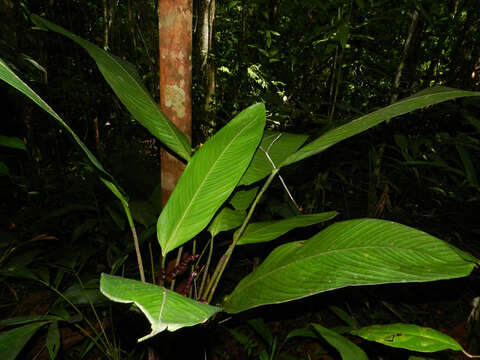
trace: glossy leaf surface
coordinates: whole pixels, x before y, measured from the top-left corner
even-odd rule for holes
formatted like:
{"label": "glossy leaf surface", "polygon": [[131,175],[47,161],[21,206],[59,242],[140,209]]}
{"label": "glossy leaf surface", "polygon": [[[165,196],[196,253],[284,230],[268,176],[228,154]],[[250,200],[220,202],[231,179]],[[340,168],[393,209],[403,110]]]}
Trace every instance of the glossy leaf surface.
{"label": "glossy leaf surface", "polygon": [[360,219],[335,223],[308,240],[288,243],[277,247],[255,271],[243,279],[226,299],[224,305],[225,311],[235,313],[261,305],[284,302],[347,286],[430,281],[466,276],[471,272],[478,260],[440,240],[421,231],[393,222],[374,219]]}
{"label": "glossy leaf surface", "polygon": [[261,139],[265,122],[265,108],[263,104],[254,104],[240,113],[202,146],[187,165],[159,218],[157,224],[157,234],[163,255],[188,241],[205,228],[220,207],[230,195],[248,166]]}
{"label": "glossy leaf surface", "polygon": [[121,277],[109,275],[104,273],[101,276],[100,289],[102,293],[112,301],[123,303],[133,303],[142,311],[149,321],[151,325],[151,332],[137,341],[142,341],[152,337],[161,332],[167,330],[172,332],[184,327],[191,326],[202,323],[221,310],[221,308],[205,304],[183,296],[175,292],[159,286]]}
{"label": "glossy leaf surface", "polygon": [[331,345],[340,353],[342,360],[368,360],[368,358],[363,350],[355,344],[343,336],[333,331],[318,324],[312,324],[313,328]]}
{"label": "glossy leaf surface", "polygon": [[158,105],[146,90],[137,72],[132,64],[113,55],[63,28],[50,22],[43,18],[36,15],[32,15],[32,19],[36,24],[65,36],[69,38],[85,49],[94,60],[102,74],[120,100],[139,123],[145,127],[166,146],[185,160],[189,160],[191,151],[189,143],[185,135],[163,114]]}
{"label": "glossy leaf surface", "polygon": [[412,111],[420,108],[456,98],[463,97],[480,96],[480,92],[465,91],[439,86],[421,91],[414,95],[399,101],[393,104],[363,116],[359,118],[329,131],[291,155],[280,164],[280,166],[288,165],[319,153],[339,142],[365,131],[374,126],[386,120]]}
{"label": "glossy leaf surface", "polygon": [[359,336],[367,340],[378,342],[388,346],[422,352],[434,352],[449,349],[459,351],[463,350],[462,346],[451,337],[434,329],[411,324],[407,324],[397,323],[399,324],[381,325],[374,325],[350,331],[353,334]]}
{"label": "glossy leaf surface", "polygon": [[248,185],[258,181],[269,175],[272,171],[273,168],[264,151],[267,151],[271,159],[274,163],[276,167],[290,155],[296,151],[307,139],[309,135],[303,135],[274,132],[268,132],[266,131],[261,143],[262,150],[258,148],[249,167],[240,181],[240,185]]}
{"label": "glossy leaf surface", "polygon": [[248,225],[244,233],[238,242],[238,245],[257,243],[270,241],[282,235],[295,228],[308,226],[333,219],[338,213],[334,211],[321,213],[300,215],[281,220],[252,223]]}

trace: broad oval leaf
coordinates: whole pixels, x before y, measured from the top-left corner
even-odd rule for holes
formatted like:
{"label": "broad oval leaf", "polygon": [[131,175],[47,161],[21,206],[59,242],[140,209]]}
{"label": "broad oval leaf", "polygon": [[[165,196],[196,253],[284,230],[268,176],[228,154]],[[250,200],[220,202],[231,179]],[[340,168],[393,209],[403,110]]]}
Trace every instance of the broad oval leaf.
{"label": "broad oval leaf", "polygon": [[175,292],[159,286],[134,280],[102,273],[100,284],[100,290],[106,297],[113,301],[123,303],[134,303],[144,314],[150,322],[152,330],[149,334],[139,339],[139,342],[155,336],[157,334],[166,330],[173,332],[181,328],[195,325],[203,323],[216,313],[222,310],[221,308],[205,304],[183,296]]}
{"label": "broad oval leaf", "polygon": [[50,22],[43,18],[37,15],[32,15],[31,18],[34,23],[42,27],[56,32],[69,38],[85,49],[94,60],[102,74],[120,100],[137,121],[139,122],[146,128],[165,145],[181,157],[186,160],[190,159],[191,148],[186,137],[164,114],[147,91],[133,65],[128,62],[110,54],[106,51],[59,26]]}
{"label": "broad oval leaf", "polygon": [[462,346],[451,337],[434,329],[411,324],[407,324],[397,323],[398,324],[380,325],[374,325],[350,331],[351,333],[367,340],[378,342],[388,346],[422,352],[434,352],[449,349],[459,351],[463,350]]}
{"label": "broad oval leaf", "polygon": [[340,353],[342,360],[368,360],[367,356],[363,350],[355,344],[343,336],[333,331],[318,324],[312,324],[313,328],[331,345]]}
{"label": "broad oval leaf", "polygon": [[333,224],[308,240],[288,243],[277,247],[255,271],[243,279],[225,300],[224,305],[225,312],[235,313],[262,305],[289,301],[331,290],[349,286],[412,282],[422,282],[454,278],[469,275],[478,260],[446,243],[424,232],[393,222],[374,219],[358,219]]}
{"label": "broad oval leaf", "polygon": [[213,238],[221,232],[228,231],[234,229],[240,226],[244,220],[246,216],[246,211],[238,211],[225,207],[216,215],[214,219],[209,226],[208,230]]}
{"label": "broad oval leaf", "polygon": [[157,235],[164,256],[170,251],[183,244],[199,233],[210,221],[220,207],[230,195],[248,166],[261,139],[265,122],[265,106],[260,103],[251,106],[240,113],[202,146],[187,165],[159,218],[157,224]]}
{"label": "broad oval leaf", "polygon": [[298,227],[304,227],[308,226],[333,219],[338,213],[335,211],[313,214],[300,215],[285,219],[273,221],[268,221],[249,224],[244,233],[238,242],[238,245],[257,243],[270,241],[288,232],[289,231]]}
{"label": "broad oval leaf", "polygon": [[463,97],[480,96],[480,92],[466,91],[459,90],[446,87],[437,86],[432,88],[421,91],[414,95],[366,115],[329,131],[291,155],[277,167],[291,164],[321,152],[333,145],[341,141],[363,132],[376,125],[386,120],[412,111],[420,108],[456,98]]}
{"label": "broad oval leaf", "polygon": [[254,155],[254,156],[250,165],[240,181],[240,185],[250,185],[262,179],[271,173],[273,169],[272,165],[264,152],[267,152],[276,167],[290,155],[296,151],[301,146],[302,146],[308,137],[308,135],[295,134],[275,132],[266,131],[260,145],[262,149],[258,148]]}

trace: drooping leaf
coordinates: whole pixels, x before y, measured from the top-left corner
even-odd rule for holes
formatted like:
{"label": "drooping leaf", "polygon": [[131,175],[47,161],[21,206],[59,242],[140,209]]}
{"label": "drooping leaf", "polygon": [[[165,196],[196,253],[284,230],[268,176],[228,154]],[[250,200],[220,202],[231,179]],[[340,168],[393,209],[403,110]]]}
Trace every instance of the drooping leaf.
{"label": "drooping leaf", "polygon": [[307,139],[309,135],[303,135],[284,133],[266,131],[260,145],[262,149],[258,148],[254,156],[250,165],[240,181],[240,185],[248,185],[258,181],[269,175],[272,171],[273,167],[265,154],[265,150],[267,152],[274,163],[276,167],[290,155],[296,151]]}
{"label": "drooping leaf", "polygon": [[268,221],[249,224],[244,233],[238,242],[238,245],[257,243],[270,241],[277,238],[282,235],[295,228],[308,226],[333,219],[338,213],[334,211],[314,214],[300,215],[285,219],[273,221]]}
{"label": "drooping leaf", "polygon": [[166,146],[181,157],[186,160],[190,159],[191,148],[186,137],[163,113],[153,99],[146,90],[137,72],[132,64],[115,56],[61,27],[48,21],[40,16],[32,15],[31,18],[34,23],[42,27],[56,32],[69,38],[85,49],[94,60],[102,74],[120,100],[134,117],[140,123],[145,127]]}
{"label": "drooping leaf", "polygon": [[331,345],[340,353],[342,360],[368,360],[368,358],[363,350],[355,344],[343,336],[337,333],[318,324],[312,324],[315,330]]}
{"label": "drooping leaf", "polygon": [[0,358],[3,360],[14,360],[21,351],[26,344],[35,333],[38,330],[48,322],[36,322],[34,323],[15,328],[11,330],[0,333]]}
{"label": "drooping leaf", "polygon": [[449,349],[459,351],[463,350],[462,346],[451,337],[434,329],[411,324],[407,324],[397,323],[399,324],[381,325],[374,325],[350,331],[353,334],[359,336],[367,340],[378,342],[388,346],[422,352],[434,352]]}
{"label": "drooping leaf", "polygon": [[60,316],[54,315],[29,315],[27,316],[17,317],[2,319],[0,321],[0,326],[3,327],[17,325],[21,325],[30,323],[35,322],[41,322],[61,320]]}
{"label": "drooping leaf", "polygon": [[251,106],[240,113],[202,146],[187,165],[168,201],[160,215],[157,225],[157,235],[164,256],[170,251],[183,244],[201,231],[210,221],[220,207],[230,195],[248,166],[261,139],[265,122],[265,106],[260,103]]}
{"label": "drooping leaf", "polygon": [[28,97],[40,107],[57,120],[67,131],[73,137],[75,141],[80,147],[94,166],[105,176],[111,179],[111,175],[106,172],[101,164],[69,126],[58,116],[50,106],[46,103],[25,83],[10,69],[2,59],[0,59],[0,78],[7,83]]}
{"label": "drooping leaf", "polygon": [[202,323],[221,310],[221,308],[205,304],[183,296],[173,291],[152,284],[110,275],[103,273],[101,276],[100,288],[102,293],[107,297],[113,301],[123,303],[134,303],[144,314],[150,322],[152,331],[147,335],[137,340],[142,341],[152,337],[161,332],[167,330],[172,332],[184,327],[191,326]]}
{"label": "drooping leaf", "polygon": [[234,208],[234,209],[238,211],[242,211],[247,210],[252,203],[257,193],[259,188],[258,187],[254,187],[254,188],[246,190],[236,190],[233,195],[229,202]]}
{"label": "drooping leaf", "polygon": [[423,107],[460,97],[480,96],[480,92],[465,91],[444,87],[438,86],[421,91],[414,95],[366,115],[329,131],[292,154],[277,167],[288,165],[319,153],[339,142],[365,131],[374,126],[386,120],[412,111]]}
{"label": "drooping leaf", "polygon": [[236,228],[240,226],[244,220],[246,216],[245,211],[239,211],[233,210],[229,208],[223,208],[215,217],[214,219],[208,227],[208,230],[213,238],[219,233],[224,231],[228,231]]}
{"label": "drooping leaf", "polygon": [[57,321],[54,321],[49,325],[46,340],[46,347],[48,351],[51,360],[54,360],[57,356],[60,349],[60,333]]}
{"label": "drooping leaf", "polygon": [[17,137],[11,137],[3,135],[0,135],[0,146],[12,148],[26,151],[27,149],[24,142],[20,139]]}
{"label": "drooping leaf", "polygon": [[284,302],[347,286],[430,281],[466,276],[470,273],[478,260],[469,255],[430,235],[415,229],[389,221],[373,219],[360,219],[335,223],[308,240],[288,243],[277,247],[257,269],[242,280],[224,302],[225,311],[235,313],[261,305]]}

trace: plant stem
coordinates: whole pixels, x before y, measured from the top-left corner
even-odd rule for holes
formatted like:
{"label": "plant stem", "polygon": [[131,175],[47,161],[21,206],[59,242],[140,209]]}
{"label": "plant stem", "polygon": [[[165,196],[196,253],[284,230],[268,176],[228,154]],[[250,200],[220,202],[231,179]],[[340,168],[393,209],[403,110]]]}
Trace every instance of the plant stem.
{"label": "plant stem", "polygon": [[127,202],[122,201],[122,204],[128,220],[133,239],[136,254],[139,271],[141,281],[146,282],[145,278],[144,269],[142,258],[139,245],[138,237],[136,231],[136,230],[132,216]]}
{"label": "plant stem", "polygon": [[210,303],[212,299],[219,281],[230,259],[234,249],[239,240],[243,234],[246,228],[261,197],[267,189],[280,169],[274,168],[272,172],[257,195],[242,225],[239,230],[234,237],[233,241],[220,260],[214,273],[211,281],[205,293],[205,297],[207,297],[207,302]]}

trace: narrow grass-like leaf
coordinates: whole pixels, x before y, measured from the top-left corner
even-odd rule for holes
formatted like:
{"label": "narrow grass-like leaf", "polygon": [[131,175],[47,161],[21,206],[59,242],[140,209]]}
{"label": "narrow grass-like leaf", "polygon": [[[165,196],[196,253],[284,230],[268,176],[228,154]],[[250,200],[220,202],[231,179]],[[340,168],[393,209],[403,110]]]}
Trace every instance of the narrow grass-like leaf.
{"label": "narrow grass-like leaf", "polygon": [[331,345],[340,353],[342,360],[368,360],[368,358],[363,350],[355,344],[343,336],[337,333],[318,324],[312,324],[313,328]]}
{"label": "narrow grass-like leaf", "polygon": [[48,113],[60,123],[61,126],[67,130],[94,166],[108,179],[112,179],[111,175],[107,173],[101,164],[80,139],[73,131],[47,103],[42,99],[25,83],[6,65],[4,61],[0,59],[0,78],[7,83],[28,97],[40,107]]}
{"label": "narrow grass-like leaf", "polygon": [[277,247],[255,271],[242,280],[224,302],[225,311],[235,313],[261,305],[284,302],[348,286],[412,282],[422,282],[466,276],[471,272],[478,260],[446,243],[424,232],[393,222],[374,219],[360,219],[335,223],[308,240],[288,243]]}
{"label": "narrow grass-like leaf", "polygon": [[35,333],[38,330],[48,322],[36,322],[31,324],[26,325],[7,331],[0,333],[0,359],[5,360],[14,360],[21,351],[26,344]]}
{"label": "narrow grass-like leaf", "polygon": [[295,228],[308,226],[333,219],[338,213],[334,211],[314,214],[300,215],[285,219],[273,221],[268,221],[249,224],[244,233],[238,242],[238,245],[257,243],[270,241],[282,235]]}
{"label": "narrow grass-like leaf", "polygon": [[49,325],[46,340],[46,347],[50,356],[50,359],[53,360],[56,358],[60,349],[60,333],[57,321],[54,321]]}
{"label": "narrow grass-like leaf", "polygon": [[190,159],[191,148],[186,137],[163,113],[150,95],[146,90],[138,74],[132,64],[115,56],[61,27],[48,21],[40,16],[32,15],[31,18],[34,23],[42,27],[56,32],[69,38],[85,49],[94,60],[102,74],[120,100],[139,123],[145,127],[157,138],[165,145],[181,157],[186,160]]}
{"label": "narrow grass-like leaf", "polygon": [[220,207],[230,195],[248,166],[261,139],[265,122],[265,108],[263,104],[257,104],[251,106],[240,113],[202,146],[187,165],[158,220],[157,227],[157,235],[164,256],[170,251],[185,243],[205,228]]}
{"label": "narrow grass-like leaf", "polygon": [[215,217],[209,226],[208,229],[213,238],[221,232],[232,230],[240,226],[244,220],[246,216],[246,211],[238,211],[228,208],[223,208]]}
{"label": "narrow grass-like leaf", "polygon": [[463,97],[480,96],[480,92],[465,91],[444,87],[437,86],[432,88],[421,91],[414,95],[378,110],[329,131],[319,137],[288,157],[278,167],[288,165],[319,153],[339,142],[365,131],[374,126],[386,120],[412,111],[420,108],[456,98]]}
{"label": "narrow grass-like leaf", "polygon": [[273,168],[264,151],[268,152],[271,159],[277,167],[283,161],[290,155],[296,151],[307,139],[309,135],[303,135],[266,131],[260,145],[262,149],[258,148],[254,155],[254,156],[250,165],[240,181],[240,185],[248,185],[258,181],[269,175],[272,171]]}
{"label": "narrow grass-like leaf", "polygon": [[142,311],[149,321],[151,325],[151,332],[137,341],[142,341],[152,337],[161,332],[167,330],[172,332],[184,327],[196,325],[206,321],[217,312],[221,311],[221,308],[205,304],[183,296],[175,292],[159,286],[121,277],[110,275],[103,273],[101,276],[100,289],[102,293],[112,301],[123,303],[133,303]]}
{"label": "narrow grass-like leaf", "polygon": [[0,146],[12,148],[26,151],[27,149],[24,142],[20,139],[17,137],[11,137],[3,135],[0,135]]}
{"label": "narrow grass-like leaf", "polygon": [[422,352],[434,352],[449,349],[459,351],[463,350],[462,346],[451,337],[434,329],[411,324],[407,324],[397,323],[399,324],[381,325],[374,325],[350,331],[351,333],[367,340],[378,342],[391,347],[400,348]]}

